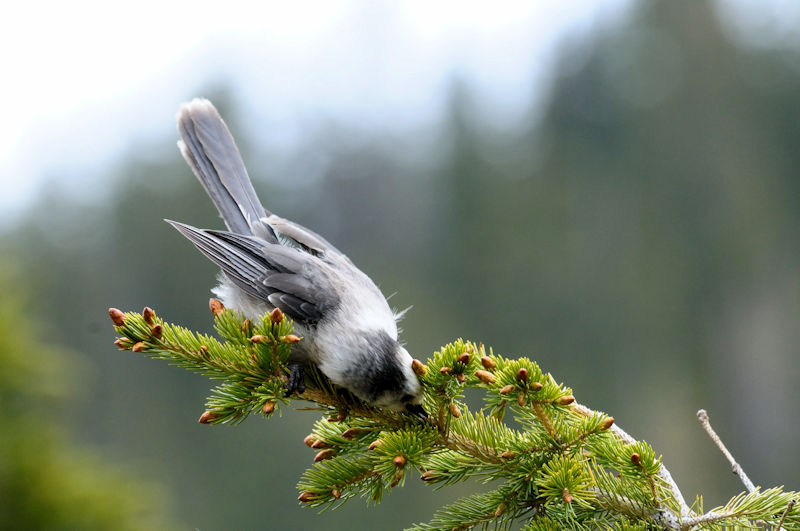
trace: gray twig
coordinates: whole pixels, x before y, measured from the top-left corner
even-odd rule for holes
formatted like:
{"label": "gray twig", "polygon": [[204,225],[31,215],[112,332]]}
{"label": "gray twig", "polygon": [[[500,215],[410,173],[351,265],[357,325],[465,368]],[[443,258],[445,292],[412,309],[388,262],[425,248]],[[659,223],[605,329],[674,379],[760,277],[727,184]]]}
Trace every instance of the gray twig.
{"label": "gray twig", "polygon": [[700,409],[696,414],[701,424],[711,439],[718,447],[728,460],[731,465],[732,470],[740,479],[749,493],[754,492],[756,488],[744,471],[734,458],[711,426],[708,414],[704,409]]}
{"label": "gray twig", "polygon": [[786,517],[788,514],[793,508],[797,501],[798,500],[794,499],[789,502],[778,523],[776,527],[776,530],[783,530],[782,526]]}

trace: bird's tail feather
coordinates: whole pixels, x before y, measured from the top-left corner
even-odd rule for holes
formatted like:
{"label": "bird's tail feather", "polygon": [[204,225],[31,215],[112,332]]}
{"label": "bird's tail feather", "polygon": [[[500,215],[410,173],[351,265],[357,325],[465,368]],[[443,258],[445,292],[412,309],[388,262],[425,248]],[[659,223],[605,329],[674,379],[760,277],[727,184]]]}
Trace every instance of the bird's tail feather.
{"label": "bird's tail feather", "polygon": [[213,105],[206,99],[195,99],[182,106],[178,114],[178,127],[181,139],[178,144],[182,154],[207,192],[230,231],[242,234],[253,234],[256,225],[261,229],[259,219],[270,214],[262,205],[255,192],[235,142],[226,125]]}

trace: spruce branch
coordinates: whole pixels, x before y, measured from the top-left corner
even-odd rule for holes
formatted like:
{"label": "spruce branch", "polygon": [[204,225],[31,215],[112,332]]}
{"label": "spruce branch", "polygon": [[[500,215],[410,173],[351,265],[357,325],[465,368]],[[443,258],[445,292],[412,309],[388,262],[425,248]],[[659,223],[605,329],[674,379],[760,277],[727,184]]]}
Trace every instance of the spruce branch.
{"label": "spruce branch", "polygon": [[[798,529],[800,514],[794,502],[799,494],[778,488],[750,491],[705,514],[693,514],[661,458],[646,442],[636,440],[614,423],[614,418],[576,403],[572,390],[559,383],[529,358],[507,359],[482,345],[458,339],[436,352],[424,363],[415,359],[412,366],[424,389],[423,406],[430,416],[424,421],[408,413],[370,406],[332,383],[312,365],[306,369],[306,389],[301,395],[285,396],[292,345],[303,339],[293,334],[292,323],[278,310],[252,321],[212,299],[210,305],[219,339],[164,322],[150,307],[139,313],[109,310],[118,335],[116,346],[204,374],[220,382],[213,390],[199,421],[205,424],[238,423],[254,413],[267,417],[298,400],[312,403],[310,408],[324,412],[304,441],[316,454],[298,484],[300,503],[308,507],[333,508],[357,496],[375,504],[414,474],[436,489],[471,480],[494,483],[494,490],[464,498],[440,509],[429,523],[413,527],[419,531],[482,528],[506,529],[521,522],[527,529],[720,529],[731,526],[775,525]],[[467,387],[484,391],[484,407],[474,412],[463,400]]]}

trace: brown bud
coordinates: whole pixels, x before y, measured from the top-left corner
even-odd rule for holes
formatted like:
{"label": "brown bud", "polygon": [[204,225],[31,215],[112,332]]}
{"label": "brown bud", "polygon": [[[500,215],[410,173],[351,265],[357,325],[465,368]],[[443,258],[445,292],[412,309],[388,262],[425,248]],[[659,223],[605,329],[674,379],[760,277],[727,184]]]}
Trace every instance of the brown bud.
{"label": "brown bud", "polygon": [[343,410],[339,410],[337,413],[336,420],[341,422],[342,421],[346,420],[346,419],[348,415],[348,411],[344,409]]}
{"label": "brown bud", "polygon": [[504,503],[501,503],[496,509],[493,514],[496,518],[500,516],[505,512],[506,506]]}
{"label": "brown bud", "polygon": [[140,341],[141,342],[137,342],[132,348],[132,352],[142,352],[145,348],[145,343]]}
{"label": "brown bud", "polygon": [[275,409],[275,402],[271,401],[266,401],[263,406],[262,409],[263,414],[268,415],[272,413]]}
{"label": "brown bud", "polygon": [[451,372],[451,371],[450,367],[445,367],[447,366],[440,368],[440,373],[443,374],[450,374]]}
{"label": "brown bud", "polygon": [[211,298],[209,301],[209,308],[211,312],[215,318],[222,314],[225,309],[224,305],[217,299]]}
{"label": "brown bud", "polygon": [[144,321],[148,324],[152,326],[154,324],[155,314],[154,310],[148,307],[145,307],[142,312],[142,314]]}
{"label": "brown bud", "polygon": [[114,308],[109,308],[108,312],[110,317],[112,321],[115,326],[124,326],[125,322],[125,316],[123,312],[118,309]]}
{"label": "brown bud", "polygon": [[562,489],[562,499],[563,499],[565,503],[571,503],[573,500],[573,496],[572,496],[567,488],[563,488],[565,489]]}
{"label": "brown bud", "polygon": [[399,484],[403,477],[403,472],[399,470],[395,473],[393,480],[390,484],[390,488],[394,488],[395,487]]}
{"label": "brown bud", "polygon": [[334,450],[329,448],[328,449],[324,449],[319,452],[315,455],[314,462],[319,462],[324,460],[329,459],[334,456]]}
{"label": "brown bud", "polygon": [[492,416],[498,420],[502,420],[504,417],[507,404],[507,400],[501,400],[491,413]]}
{"label": "brown bud", "polygon": [[496,368],[496,363],[490,357],[486,356],[482,356],[481,359],[481,363],[483,367],[487,370],[492,370]]}
{"label": "brown bud", "polygon": [[635,452],[633,454],[632,452],[630,459],[632,463],[633,464],[637,466],[641,465],[641,455]]}
{"label": "brown bud", "polygon": [[487,371],[483,370],[477,370],[474,375],[485,384],[493,384],[495,381],[495,376],[491,373]]}
{"label": "brown bud", "polygon": [[608,430],[614,423],[614,418],[612,417],[607,417],[601,422],[600,426],[600,430]]}
{"label": "brown bud", "polygon": [[463,352],[457,359],[458,362],[464,365],[465,365],[469,364],[470,360],[470,354],[467,352]]}
{"label": "brown bud", "polygon": [[435,472],[429,470],[423,473],[420,478],[423,481],[435,481],[437,478]]}
{"label": "brown bud", "polygon": [[516,453],[512,451],[508,450],[501,453],[501,458],[506,459],[512,459],[516,457]]}
{"label": "brown bud", "polygon": [[319,496],[310,492],[306,491],[302,492],[298,497],[299,502],[307,503],[313,501],[319,498]]}
{"label": "brown bud", "polygon": [[406,457],[402,455],[397,455],[393,460],[394,465],[399,468],[405,466],[405,465],[407,461]]}
{"label": "brown bud", "polygon": [[513,385],[507,385],[503,387],[502,387],[499,392],[503,395],[507,395],[511,393],[515,388],[515,386]]}
{"label": "brown bud", "polygon": [[280,337],[279,340],[284,343],[289,344],[294,344],[300,341],[302,339],[296,335],[292,334],[288,334]]}
{"label": "brown bud", "polygon": [[161,339],[163,335],[163,326],[160,324],[155,324],[151,329],[152,336],[157,339]]}
{"label": "brown bud", "polygon": [[343,439],[351,440],[363,433],[364,433],[364,430],[359,428],[349,428],[343,432],[342,435]]}
{"label": "brown bud", "polygon": [[118,348],[123,349],[125,350],[129,348],[129,344],[127,338],[121,338],[116,340],[115,339],[114,343]]}
{"label": "brown bud", "polygon": [[529,388],[534,391],[536,391],[540,390],[543,386],[540,382],[534,381],[529,384]]}
{"label": "brown bud", "polygon": [[209,349],[208,348],[206,345],[201,345],[200,348],[200,350],[204,358],[208,358]]}
{"label": "brown bud", "polygon": [[526,399],[525,395],[523,391],[519,391],[517,398],[517,401],[519,406],[524,406],[526,403]]}
{"label": "brown bud", "polygon": [[250,334],[252,331],[252,322],[249,318],[244,320],[241,324],[241,331],[246,335]]}
{"label": "brown bud", "polygon": [[283,313],[279,308],[276,308],[270,312],[269,317],[271,323],[276,324],[280,323],[284,318],[284,314]]}
{"label": "brown bud", "polygon": [[571,404],[575,401],[575,397],[572,395],[565,395],[558,398],[557,398],[555,402],[559,405],[565,406]]}
{"label": "brown bud", "polygon": [[460,383],[464,383],[464,382],[466,378],[464,374],[462,373],[458,373],[456,376],[457,381]]}
{"label": "brown bud", "polygon": [[332,489],[331,492],[331,496],[336,499],[340,499],[341,497],[341,491],[337,489]]}
{"label": "brown bud", "polygon": [[305,437],[303,441],[305,445],[309,447],[313,447],[313,445],[316,440],[316,439],[313,434],[310,434]]}
{"label": "brown bud", "polygon": [[379,439],[374,441],[369,445],[368,449],[372,451],[381,446],[382,446],[383,442]]}
{"label": "brown bud", "polygon": [[414,373],[418,376],[424,376],[427,372],[427,367],[418,360],[413,358],[412,363],[412,369]]}
{"label": "brown bud", "polygon": [[199,423],[204,424],[209,424],[215,419],[219,417],[219,415],[212,411],[205,411],[198,420]]}
{"label": "brown bud", "polygon": [[450,414],[455,418],[459,418],[461,415],[460,409],[458,407],[455,403],[451,403],[449,407]]}
{"label": "brown bud", "polygon": [[310,446],[311,448],[316,449],[321,449],[328,448],[329,446],[324,440],[320,439],[316,439]]}
{"label": "brown bud", "polygon": [[259,344],[267,344],[269,341],[269,337],[264,335],[253,335],[250,339],[251,342]]}
{"label": "brown bud", "polygon": [[516,378],[517,380],[523,382],[527,382],[528,380],[528,373],[527,369],[523,368],[521,368],[517,371]]}

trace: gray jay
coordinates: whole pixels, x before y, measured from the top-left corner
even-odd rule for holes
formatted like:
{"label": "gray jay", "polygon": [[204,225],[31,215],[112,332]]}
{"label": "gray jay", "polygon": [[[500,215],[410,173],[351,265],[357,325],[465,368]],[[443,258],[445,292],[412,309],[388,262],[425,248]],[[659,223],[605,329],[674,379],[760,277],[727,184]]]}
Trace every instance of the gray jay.
{"label": "gray jay", "polygon": [[422,389],[412,367],[412,357],[398,341],[397,315],[392,312],[385,298],[370,278],[355,266],[350,259],[322,237],[301,225],[275,215],[263,207],[253,187],[233,138],[214,106],[208,100],[196,99],[182,106],[177,116],[181,153],[205,189],[226,224],[228,231],[201,229],[166,219],[208,258],[220,267],[219,285],[211,291],[226,305],[255,320],[277,307],[294,321],[295,329],[304,339],[294,346],[290,361],[291,372],[287,394],[304,390],[301,367],[312,362],[335,384],[347,389],[367,403],[395,409],[405,408],[421,416]]}

